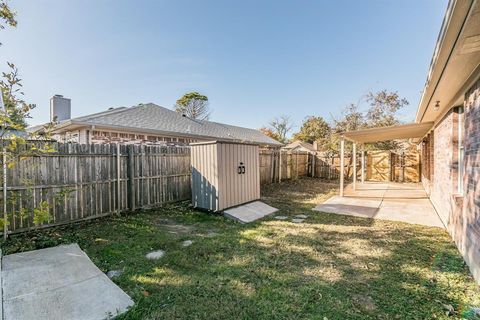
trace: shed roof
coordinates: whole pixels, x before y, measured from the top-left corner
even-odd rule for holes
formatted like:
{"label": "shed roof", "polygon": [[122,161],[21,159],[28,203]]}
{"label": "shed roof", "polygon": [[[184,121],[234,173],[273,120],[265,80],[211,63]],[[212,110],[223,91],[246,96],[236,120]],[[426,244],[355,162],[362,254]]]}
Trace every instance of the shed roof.
{"label": "shed roof", "polygon": [[368,143],[401,139],[420,138],[426,135],[429,130],[433,127],[434,123],[432,122],[425,122],[423,123],[413,123],[394,126],[383,127],[366,129],[354,131],[345,132],[342,134],[344,138],[353,142],[362,143]]}

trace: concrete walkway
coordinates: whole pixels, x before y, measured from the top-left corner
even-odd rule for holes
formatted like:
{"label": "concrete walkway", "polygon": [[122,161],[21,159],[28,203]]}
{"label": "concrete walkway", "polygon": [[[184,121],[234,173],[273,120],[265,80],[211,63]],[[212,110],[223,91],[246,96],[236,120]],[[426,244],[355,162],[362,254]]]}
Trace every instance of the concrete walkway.
{"label": "concrete walkway", "polygon": [[117,286],[102,272],[91,261],[77,244],[67,245],[4,256],[1,263],[2,267],[1,271],[3,295],[3,319],[8,320],[34,319],[39,320],[68,319],[89,320],[110,318],[126,311],[133,303],[129,296]]}
{"label": "concrete walkway", "polygon": [[444,228],[442,223],[421,184],[415,183],[397,183],[389,182],[385,183],[371,182],[365,182],[364,184],[358,183],[355,191],[351,184],[345,188],[344,197],[336,196],[332,197],[322,204],[317,205],[314,210],[318,211],[369,218],[404,222],[414,224]]}

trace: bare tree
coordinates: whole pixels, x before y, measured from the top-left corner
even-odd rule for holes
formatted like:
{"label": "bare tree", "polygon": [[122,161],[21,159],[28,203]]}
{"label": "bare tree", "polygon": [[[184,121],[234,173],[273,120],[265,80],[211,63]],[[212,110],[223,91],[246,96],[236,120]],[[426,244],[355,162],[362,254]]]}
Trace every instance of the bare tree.
{"label": "bare tree", "polygon": [[293,129],[293,124],[291,119],[290,116],[285,115],[281,115],[281,116],[275,118],[269,122],[269,128],[274,134],[274,135],[278,137],[278,141],[285,143],[288,141],[287,136],[289,132]]}

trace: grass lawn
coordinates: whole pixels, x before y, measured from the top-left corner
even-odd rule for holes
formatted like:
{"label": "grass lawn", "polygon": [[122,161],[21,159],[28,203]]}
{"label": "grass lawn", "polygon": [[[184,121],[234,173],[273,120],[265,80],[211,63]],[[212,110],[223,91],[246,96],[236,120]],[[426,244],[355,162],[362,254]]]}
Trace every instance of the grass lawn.
{"label": "grass lawn", "polygon": [[[432,319],[476,318],[470,308],[480,306],[480,291],[446,232],[440,229],[399,223],[335,215],[310,211],[313,206],[334,191],[335,185],[306,177],[297,181],[285,182],[263,188],[263,201],[281,209],[278,215],[306,214],[310,217],[300,224],[268,218],[256,223],[243,225],[220,216],[192,210],[187,203],[169,205],[159,209],[11,237],[3,246],[4,254],[76,242],[103,271],[122,269],[124,274],[113,280],[135,300],[135,306],[120,319]],[[147,260],[144,255],[159,248],[167,252],[161,260]],[[193,244],[187,247],[181,246],[184,240],[194,240]]]}

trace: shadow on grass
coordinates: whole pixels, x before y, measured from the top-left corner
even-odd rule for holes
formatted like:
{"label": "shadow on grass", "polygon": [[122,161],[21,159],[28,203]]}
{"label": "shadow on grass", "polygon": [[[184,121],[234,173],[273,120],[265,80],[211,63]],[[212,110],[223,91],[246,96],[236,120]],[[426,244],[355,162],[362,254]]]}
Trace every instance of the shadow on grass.
{"label": "shadow on grass", "polygon": [[[77,241],[101,270],[123,269],[124,273],[114,281],[134,299],[137,304],[120,319],[323,319],[430,319],[461,318],[462,313],[479,302],[479,292],[460,257],[445,231],[433,228],[329,214],[308,212],[310,217],[302,225],[270,218],[251,224],[243,225],[216,215],[210,215],[190,209],[188,204],[180,204],[156,210],[118,218],[103,219],[96,222],[13,237],[3,247],[7,253]],[[279,214],[292,215],[310,210],[312,195],[302,196],[294,192],[291,199],[286,197],[293,184],[286,182],[265,194],[271,203],[287,203],[279,207]],[[151,250],[164,249],[167,255],[157,261],[146,260],[143,256]],[[303,188],[319,191],[319,183],[308,178]],[[168,224],[188,226],[183,233],[171,233]],[[445,305],[452,305],[456,311],[452,316],[447,318]],[[190,247],[181,247],[182,240],[194,240]]]}

